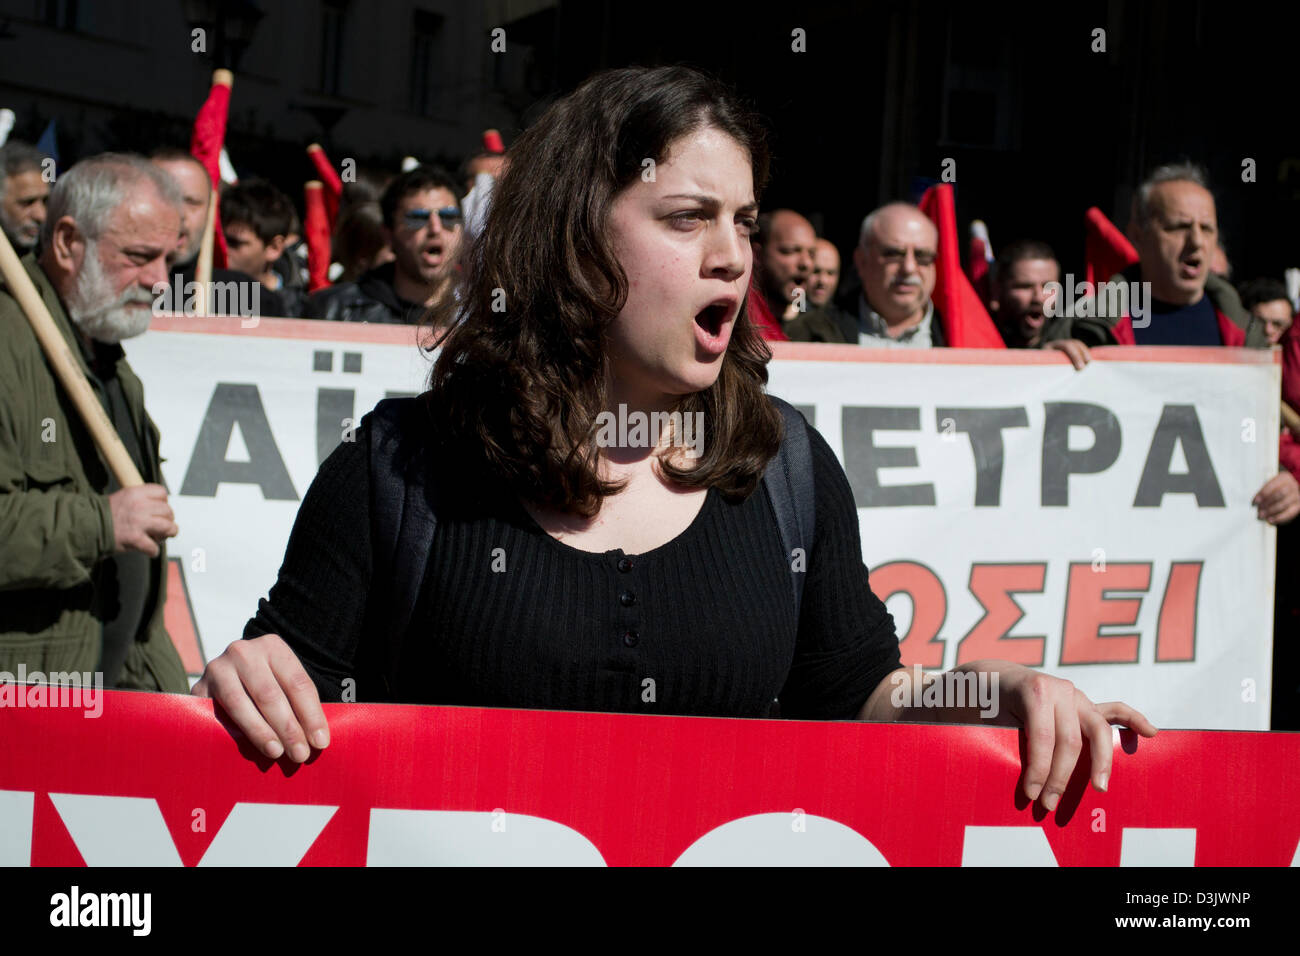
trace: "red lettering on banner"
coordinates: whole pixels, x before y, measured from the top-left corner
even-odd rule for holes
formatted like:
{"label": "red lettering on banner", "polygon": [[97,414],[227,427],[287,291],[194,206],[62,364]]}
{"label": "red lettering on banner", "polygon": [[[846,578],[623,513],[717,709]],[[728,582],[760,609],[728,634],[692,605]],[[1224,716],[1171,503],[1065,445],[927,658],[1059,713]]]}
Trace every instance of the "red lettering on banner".
{"label": "red lettering on banner", "polygon": [[944,643],[937,637],[946,617],[947,601],[943,584],[935,572],[921,563],[912,561],[897,561],[882,565],[871,571],[869,576],[871,589],[883,603],[896,593],[906,593],[911,600],[913,608],[911,623],[907,632],[900,640],[900,651],[902,663],[907,666],[920,665],[925,668],[940,668],[943,662]]}
{"label": "red lettering on banner", "polygon": [[1071,563],[1069,570],[1060,665],[1098,663],[1137,663],[1140,634],[1102,635],[1099,628],[1108,625],[1135,625],[1140,610],[1141,598],[1112,598],[1107,595],[1116,591],[1146,592],[1150,585],[1152,563],[1111,563],[1098,570],[1090,563]]}
{"label": "red lettering on banner", "polygon": [[1047,564],[1041,563],[973,564],[971,568],[969,590],[986,612],[958,645],[957,664],[986,659],[999,659],[1030,666],[1043,666],[1046,636],[1008,636],[1010,631],[1025,614],[1012,595],[1016,593],[1039,593],[1043,591]]}
{"label": "red lettering on banner", "polygon": [[1172,565],[1162,604],[1158,623],[1155,658],[1157,662],[1190,661],[1195,660],[1195,641],[1199,585],[1204,562],[1176,562]]}

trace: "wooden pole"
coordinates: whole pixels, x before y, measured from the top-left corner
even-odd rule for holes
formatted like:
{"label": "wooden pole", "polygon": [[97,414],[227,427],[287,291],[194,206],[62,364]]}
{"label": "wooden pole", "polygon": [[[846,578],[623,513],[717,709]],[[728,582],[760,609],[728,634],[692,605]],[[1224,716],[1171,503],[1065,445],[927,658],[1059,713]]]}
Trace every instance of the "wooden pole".
{"label": "wooden pole", "polygon": [[1283,425],[1289,429],[1294,437],[1300,437],[1300,415],[1285,402],[1281,402],[1281,408]]}
{"label": "wooden pole", "polygon": [[212,264],[215,242],[215,226],[218,197],[215,185],[211,190],[207,218],[195,270],[195,281],[197,288],[193,305],[193,313],[197,316],[204,316],[208,315],[209,291],[212,275]]}
{"label": "wooden pole", "polygon": [[10,292],[20,305],[56,375],[68,394],[113,474],[123,488],[143,485],[143,479],[58,328],[34,284],[5,235],[0,230],[0,269]]}

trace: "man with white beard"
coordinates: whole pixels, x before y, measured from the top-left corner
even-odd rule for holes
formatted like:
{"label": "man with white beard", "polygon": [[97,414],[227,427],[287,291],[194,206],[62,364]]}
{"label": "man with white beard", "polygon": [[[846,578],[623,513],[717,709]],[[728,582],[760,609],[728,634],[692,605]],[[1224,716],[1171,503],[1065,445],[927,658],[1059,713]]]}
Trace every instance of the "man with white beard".
{"label": "man with white beard", "polygon": [[45,357],[22,310],[6,287],[0,287],[0,566],[0,671],[103,672],[103,686],[184,693],[189,688],[184,669],[163,624],[166,578],[165,540],[178,532],[161,477],[158,430],[144,408],[143,387],[128,364],[121,343],[149,328],[155,284],[164,284],[181,234],[181,196],[175,181],[139,156],[105,154],[82,161],[59,178],[51,194],[37,249],[22,260],[55,323],[146,483],[122,490],[107,467]]}

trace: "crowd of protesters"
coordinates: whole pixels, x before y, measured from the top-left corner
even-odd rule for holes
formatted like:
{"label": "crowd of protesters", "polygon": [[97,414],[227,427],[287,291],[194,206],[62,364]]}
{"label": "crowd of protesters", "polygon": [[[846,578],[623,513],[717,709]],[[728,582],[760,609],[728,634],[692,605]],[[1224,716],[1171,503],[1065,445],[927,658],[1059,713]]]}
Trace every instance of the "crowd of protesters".
{"label": "crowd of protesters", "polygon": [[[40,595],[89,583],[89,574],[111,576],[122,599],[105,625],[103,661],[112,665],[108,685],[184,691],[184,675],[157,641],[138,639],[149,627],[161,634],[162,549],[174,526],[158,466],[155,430],[130,426],[149,419],[119,342],[147,328],[149,314],[138,287],[194,277],[213,189],[205,166],[182,149],[158,148],[147,159],[116,153],[87,159],[49,181],[47,158],[33,147],[13,140],[0,149],[0,226],[68,333],[77,326],[78,358],[148,482],[142,489],[120,489],[108,476],[69,462],[71,488],[107,495],[107,504],[45,517],[77,543],[53,557],[23,551],[23,541],[12,542],[0,567],[0,588],[32,596],[23,630],[61,646],[44,658],[47,669],[77,669],[91,652],[94,612],[85,607],[56,607]],[[291,199],[267,181],[248,177],[221,190],[218,202],[228,267],[212,271],[212,280],[257,284],[261,315],[337,321],[415,324],[455,292],[458,257],[507,161],[507,153],[487,151],[471,156],[456,175],[436,166],[416,165],[399,174],[365,172],[343,187],[332,229],[330,285],[309,293],[303,225]],[[1138,259],[1112,278],[1150,284],[1150,321],[1136,323],[1126,314],[1068,317],[1049,291],[1062,277],[1054,249],[1031,236],[1000,248],[983,299],[998,333],[1008,348],[1059,350],[1080,370],[1090,362],[1089,348],[1108,345],[1282,346],[1284,362],[1283,400],[1287,409],[1300,409],[1300,333],[1293,325],[1297,303],[1280,276],[1252,276],[1234,287],[1218,238],[1215,200],[1203,170],[1189,163],[1158,167],[1137,187],[1125,230]],[[749,313],[768,339],[885,348],[944,348],[952,334],[934,298],[939,254],[939,229],[917,205],[895,200],[865,213],[853,250],[842,250],[817,234],[810,220],[791,208],[764,212],[752,237],[754,270]],[[1300,418],[1284,413],[1280,472],[1260,489],[1254,501],[1260,519],[1283,526],[1300,514]],[[0,492],[1,514],[28,480],[16,475]],[[19,380],[35,354],[10,358]]]}
{"label": "crowd of protesters", "polygon": [[[211,279],[258,283],[261,315],[293,318],[415,324],[452,289],[468,204],[487,195],[505,163],[505,154],[484,151],[467,158],[458,177],[436,166],[418,165],[399,174],[368,172],[344,186],[331,238],[331,285],[310,294],[301,222],[289,196],[262,179],[246,179],[221,191],[220,209],[229,269],[215,269]],[[1250,277],[1234,288],[1227,278],[1228,262],[1218,242],[1215,202],[1203,170],[1189,163],[1158,167],[1137,189],[1126,230],[1139,260],[1112,280],[1149,282],[1153,297],[1152,321],[1135,326],[1123,315],[1065,318],[1063,308],[1052,309],[1049,287],[1063,278],[1056,254],[1044,241],[1022,238],[1001,248],[984,291],[984,302],[1006,347],[1059,349],[1080,369],[1088,362],[1088,346],[1124,344],[1231,345],[1266,346],[1286,343],[1297,305],[1280,277]],[[794,209],[764,212],[753,238],[755,288],[750,312],[768,339],[849,344],[874,348],[946,347],[945,322],[934,301],[939,230],[915,204],[892,201],[864,215],[857,244],[846,257]],[[47,160],[32,146],[12,141],[0,150],[0,224],[20,254],[36,248],[50,186],[41,164]],[[211,187],[204,165],[182,149],[163,147],[149,158],[178,182],[184,196],[183,229],[171,266],[185,281],[193,278]]]}

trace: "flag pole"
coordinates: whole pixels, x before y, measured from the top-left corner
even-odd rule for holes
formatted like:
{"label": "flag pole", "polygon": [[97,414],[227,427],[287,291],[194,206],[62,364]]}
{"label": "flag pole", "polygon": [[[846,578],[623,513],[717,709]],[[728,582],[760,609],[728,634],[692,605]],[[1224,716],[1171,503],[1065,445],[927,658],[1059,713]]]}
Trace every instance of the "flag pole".
{"label": "flag pole", "polygon": [[17,301],[31,326],[42,349],[113,474],[123,488],[143,485],[143,480],[117,432],[87,380],[34,284],[4,233],[0,229],[0,271],[10,292]]}
{"label": "flag pole", "polygon": [[217,192],[215,187],[210,190],[210,195],[206,222],[195,270],[196,291],[193,303],[193,315],[205,317],[208,313],[208,304],[210,300],[209,289],[212,277],[212,266],[215,241],[215,226],[217,203]]}

